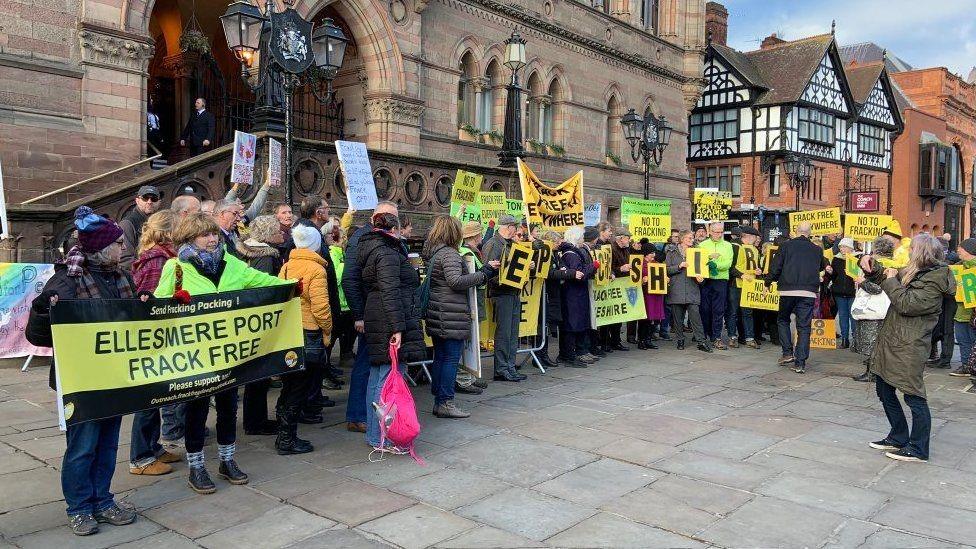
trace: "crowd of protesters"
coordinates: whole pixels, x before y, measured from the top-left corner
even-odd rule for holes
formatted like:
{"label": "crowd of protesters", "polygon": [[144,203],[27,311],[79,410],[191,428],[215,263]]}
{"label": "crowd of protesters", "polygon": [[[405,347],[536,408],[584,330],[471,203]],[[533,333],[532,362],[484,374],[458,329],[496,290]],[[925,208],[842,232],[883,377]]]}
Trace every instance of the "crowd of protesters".
{"label": "crowd of protesters", "polygon": [[[498,282],[499,269],[513,243],[525,241],[552,249],[540,319],[541,347],[535,354],[542,367],[589,368],[611,353],[657,350],[668,341],[679,351],[710,353],[731,348],[759,349],[766,341],[781,348],[779,363],[802,375],[808,366],[812,319],[837,318],[838,347],[864,356],[865,371],[854,379],[874,383],[892,431],[872,445],[896,460],[925,461],[928,457],[929,415],[922,376],[924,367],[949,368],[954,343],[959,344],[962,363],[950,375],[972,376],[974,335],[972,310],[955,306],[955,281],[947,265],[954,259],[966,267],[976,266],[976,239],[968,239],[949,255],[947,241],[922,233],[907,243],[896,226],[865,247],[841,235],[813,238],[810,224],[801,223],[792,235],[765,242],[755,225],[714,222],[692,230],[674,230],[665,244],[633,239],[628,230],[606,222],[559,232],[541,231],[506,213],[486,227],[445,215],[434,215],[420,251],[421,270],[407,248],[410,225],[393,202],[380,202],[373,211],[332,217],[326,200],[310,196],[300,204],[297,217],[289,204],[277,204],[262,216],[270,190],[262,186],[247,209],[237,200],[236,188],[220,201],[202,201],[191,195],[177,196],[168,209],[161,209],[161,194],[155,187],[141,187],[133,211],[117,223],[82,206],[75,213],[76,231],[56,272],[32,306],[28,335],[35,344],[51,346],[49,310],[59,299],[167,299],[181,292],[197,295],[292,283],[300,295],[306,369],[179,404],[134,414],[128,471],[134,475],[168,475],[185,458],[190,489],[205,495],[218,490],[206,466],[207,421],[213,401],[219,477],[233,484],[247,484],[248,476],[236,460],[238,394],[243,393],[242,425],[246,435],[275,436],[274,446],[281,455],[313,452],[312,443],[299,437],[299,425],[324,423],[323,409],[337,404],[322,392],[348,387],[345,415],[347,430],[364,434],[369,447],[382,452],[402,453],[382,440],[375,404],[391,368],[390,345],[398,347],[400,366],[427,361],[434,416],[449,419],[470,417],[455,395],[481,393],[489,380],[517,383],[528,377],[519,371],[521,290]],[[136,513],[117,504],[111,492],[121,417],[69,425],[61,480],[72,531],[79,535],[94,534],[100,523],[129,524]],[[645,257],[640,279],[647,282],[650,264],[663,264],[669,279],[665,296],[644,290],[644,317],[634,322],[598,327],[592,324],[591,282],[601,267],[595,251],[610,246],[612,277],[631,277],[633,254]],[[460,365],[473,318],[469,299],[476,299],[478,320],[484,320],[489,303],[493,312],[493,375],[478,378]],[[741,307],[742,282],[755,279],[778,286],[779,311]],[[777,247],[768,264],[742,267],[742,246]],[[703,250],[708,276],[689,274],[690,249]],[[895,391],[901,391],[913,414],[910,430]],[[272,414],[267,405],[270,388],[281,388]],[[557,338],[555,359],[550,354],[549,338]],[[860,272],[850,272],[853,257]]]}

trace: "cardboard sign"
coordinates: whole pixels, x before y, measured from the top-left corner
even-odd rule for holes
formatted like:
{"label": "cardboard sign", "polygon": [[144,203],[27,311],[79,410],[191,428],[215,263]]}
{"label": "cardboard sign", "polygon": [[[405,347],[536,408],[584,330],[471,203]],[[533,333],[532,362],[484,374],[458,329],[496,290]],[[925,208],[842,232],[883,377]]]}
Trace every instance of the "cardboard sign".
{"label": "cardboard sign", "polygon": [[501,262],[499,273],[499,284],[517,288],[522,288],[529,279],[530,275],[530,264],[533,252],[530,243],[524,242],[510,244],[508,252]]}
{"label": "cardboard sign", "polygon": [[671,215],[671,200],[648,200],[625,196],[621,198],[621,222],[626,225],[630,225],[630,217],[635,214],[648,215]]}
{"label": "cardboard sign", "polygon": [[[531,337],[536,335],[538,330],[538,319],[540,312],[540,307],[544,284],[544,280],[534,280],[530,279],[522,288],[520,293],[521,311],[519,327],[519,337]],[[480,346],[490,351],[494,348],[494,335],[496,330],[497,318],[493,305],[493,300],[487,298],[485,302],[486,310],[486,319],[479,323]],[[477,314],[473,318],[478,319]]]}
{"label": "cardboard sign", "polygon": [[531,268],[530,277],[533,279],[547,279],[551,267],[553,254],[552,250],[549,246],[545,245],[538,248],[533,248],[532,259],[535,265]]}
{"label": "cardboard sign", "polygon": [[269,138],[269,159],[267,179],[269,187],[280,187],[282,182],[282,143],[273,138]]}
{"label": "cardboard sign", "polygon": [[811,323],[810,348],[827,349],[837,349],[837,344],[835,326],[835,319],[813,319]]}
{"label": "cardboard sign", "polygon": [[647,276],[646,293],[656,295],[666,295],[668,288],[668,281],[666,264],[662,263],[655,263],[647,262],[645,265],[647,269]]}
{"label": "cardboard sign", "polygon": [[233,183],[249,185],[253,183],[254,170],[254,166],[256,155],[256,146],[257,140],[256,135],[235,130],[234,144],[230,182]]}
{"label": "cardboard sign", "polygon": [[451,191],[450,215],[459,219],[462,224],[471,220],[480,220],[481,213],[477,203],[484,177],[479,174],[458,169]]}
{"label": "cardboard sign", "polygon": [[601,218],[602,204],[598,202],[593,204],[584,205],[584,226],[594,226],[598,224]]}
{"label": "cardboard sign", "polygon": [[685,262],[687,263],[686,272],[688,277],[694,278],[696,277],[709,278],[709,271],[707,266],[708,258],[705,250],[697,248],[690,248],[686,250]]}
{"label": "cardboard sign", "polygon": [[844,231],[844,236],[849,237],[856,241],[863,242],[870,242],[882,235],[885,229],[891,222],[893,216],[887,215],[859,214],[847,213],[844,217],[845,226]]}
{"label": "cardboard sign", "polygon": [[480,210],[482,225],[487,228],[489,221],[497,221],[499,217],[507,212],[506,197],[504,192],[480,192],[478,199]]}
{"label": "cardboard sign", "polygon": [[644,319],[646,318],[646,312],[643,293],[639,285],[634,285],[628,276],[612,280],[608,285],[600,288],[591,285],[591,317],[592,325],[596,327]]}
{"label": "cardboard sign", "polygon": [[850,255],[845,257],[845,273],[850,277],[855,279],[864,275],[859,263],[860,259],[858,256]]}
{"label": "cardboard sign", "polygon": [[779,296],[776,283],[767,288],[766,284],[762,280],[756,279],[743,279],[740,297],[740,307],[745,308],[778,311],[779,307]]}
{"label": "cardboard sign", "polygon": [[524,210],[524,204],[522,200],[512,199],[506,199],[506,213],[514,217],[519,220],[525,217]]}
{"label": "cardboard sign", "polygon": [[598,288],[610,284],[612,272],[612,251],[610,245],[605,245],[591,251],[594,260],[599,262],[600,266],[596,271],[594,278],[595,284]]}
{"label": "cardboard sign", "polygon": [[956,284],[955,301],[958,303],[964,303],[964,294],[962,286],[961,277],[962,271],[966,268],[960,264],[949,265],[950,270],[955,278]]}
{"label": "cardboard sign", "polygon": [[671,231],[671,215],[654,215],[634,214],[629,217],[629,229],[632,234],[632,238],[638,241],[646,237],[651,243],[663,243],[668,241]]}
{"label": "cardboard sign", "polygon": [[693,195],[693,199],[694,221],[701,223],[712,221],[723,221],[729,219],[729,213],[732,208],[732,199],[731,192],[725,191],[719,191],[714,188],[695,188]]}
{"label": "cardboard sign", "polygon": [[772,262],[778,252],[778,246],[770,246],[766,248],[764,253],[762,267],[764,274],[768,274]]}
{"label": "cardboard sign", "polygon": [[834,257],[834,253],[832,249],[831,248],[827,248],[823,250],[823,255],[829,265],[831,263]]}
{"label": "cardboard sign", "polygon": [[378,203],[378,197],[367,150],[365,143],[337,140],[335,146],[341,169],[346,185],[349,208],[355,210],[362,211],[375,209]]}
{"label": "cardboard sign", "polygon": [[555,187],[550,187],[537,178],[521,158],[517,158],[518,171],[528,224],[541,226],[561,232],[573,226],[584,225],[583,209],[583,172],[579,171],[569,179]]}
{"label": "cardboard sign", "polygon": [[736,265],[736,269],[742,273],[750,273],[754,275],[756,270],[761,268],[760,252],[758,248],[752,245],[742,244],[738,246],[738,251]]}
{"label": "cardboard sign", "polygon": [[964,308],[972,308],[976,307],[976,268],[971,268],[962,270],[959,275],[959,285],[962,289],[963,304]]}
{"label": "cardboard sign", "polygon": [[837,234],[842,232],[840,208],[828,208],[823,209],[794,212],[789,212],[790,233],[795,235],[799,225],[804,222],[810,222],[813,236],[822,236],[832,234]]}
{"label": "cardboard sign", "polygon": [[628,274],[633,284],[639,285],[642,279],[643,272],[644,255],[632,254],[629,258],[630,269]]}

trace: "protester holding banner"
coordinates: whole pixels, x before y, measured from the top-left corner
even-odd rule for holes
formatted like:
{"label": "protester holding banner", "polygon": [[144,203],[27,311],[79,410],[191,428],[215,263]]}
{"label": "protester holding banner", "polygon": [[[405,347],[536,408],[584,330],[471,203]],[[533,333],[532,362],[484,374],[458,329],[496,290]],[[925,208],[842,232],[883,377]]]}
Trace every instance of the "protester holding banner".
{"label": "protester holding banner", "polygon": [[427,354],[422,331],[417,291],[420,284],[418,272],[409,261],[407,251],[401,239],[398,215],[376,210],[371,219],[372,230],[358,240],[357,261],[360,272],[363,310],[364,337],[370,368],[366,396],[368,407],[366,431],[366,441],[376,450],[387,450],[380,447],[380,427],[374,405],[380,403],[380,391],[391,370],[391,346],[398,349],[399,365],[423,360]]}
{"label": "protester holding banner", "polygon": [[755,338],[754,309],[747,307],[741,307],[742,279],[749,280],[761,275],[763,271],[759,267],[759,253],[755,245],[761,237],[759,231],[748,225],[737,226],[740,234],[737,242],[733,241],[733,261],[729,271],[728,301],[727,305],[726,324],[730,347],[739,347],[739,321],[741,320],[744,344],[753,349],[760,347]]}
{"label": "protester holding banner", "polygon": [[[630,262],[631,232],[625,227],[619,227],[614,231],[613,240],[611,244],[612,260],[611,268],[614,277],[623,278],[629,277],[631,268]],[[601,329],[603,349],[606,352],[621,351],[629,351],[629,348],[623,345],[621,339],[621,323],[604,326]]]}
{"label": "protester holding banner", "polygon": [[[545,317],[546,323],[542,324],[540,316],[539,334],[543,334],[542,347],[537,354],[544,368],[558,367],[558,361],[553,361],[550,357],[548,347],[550,333],[556,333],[562,343],[563,334],[560,329],[563,320],[562,301],[563,286],[566,282],[575,278],[575,274],[567,270],[558,251],[564,241],[564,236],[557,231],[551,230],[542,234],[542,239],[553,252],[550,267],[545,281],[546,311]],[[560,344],[560,357],[562,354],[562,345]]]}
{"label": "protester holding banner", "polygon": [[565,240],[557,246],[556,253],[568,277],[562,284],[561,321],[559,327],[559,363],[569,367],[582,368],[597,361],[597,357],[587,352],[587,340],[591,331],[589,280],[593,278],[596,270],[593,261],[583,249],[584,228],[576,226],[567,230],[564,235]]}
{"label": "protester holding banner", "polygon": [[[862,273],[861,280],[855,279],[858,284],[852,309],[852,317],[856,319],[851,350],[865,357],[865,372],[852,377],[855,381],[874,382],[876,377],[870,371],[870,357],[874,351],[878,335],[886,315],[889,302],[880,285],[883,280],[883,268],[880,261],[891,260],[896,246],[891,239],[881,236],[874,240],[871,246],[871,255],[862,256],[859,263]],[[881,304],[865,307],[873,302]]]}
{"label": "protester holding banner", "polygon": [[[912,239],[908,265],[904,269],[885,268],[882,288],[892,302],[881,330],[870,363],[871,372],[877,376],[876,384],[877,392],[891,427],[889,434],[882,440],[870,443],[871,448],[886,450],[886,456],[899,461],[926,462],[929,456],[929,436],[931,428],[931,417],[927,403],[923,374],[925,357],[930,345],[931,333],[937,321],[944,296],[955,295],[955,279],[944,262],[944,249],[935,237],[923,232]],[[896,389],[904,393],[904,400],[912,412],[912,426],[910,430],[900,403],[896,395]]]}
{"label": "protester holding banner", "polygon": [[842,238],[838,244],[838,252],[834,256],[831,262],[831,272],[825,273],[825,282],[829,284],[831,294],[837,305],[841,337],[840,348],[845,349],[850,347],[850,341],[857,321],[851,317],[851,310],[856,292],[855,282],[847,268],[849,259],[857,257],[854,245],[854,241],[850,238]]}
{"label": "protester holding banner", "polygon": [[[820,272],[828,266],[822,249],[810,240],[812,230],[810,222],[805,221],[798,224],[795,237],[780,246],[772,261],[766,281],[767,286],[774,282],[778,284],[780,299],[777,319],[780,344],[783,352],[778,364],[783,365],[793,364],[792,370],[797,373],[804,373],[807,360],[809,356],[809,343],[814,305],[821,283]],[[794,347],[791,329],[791,315],[795,315],[796,327],[796,344]]]}
{"label": "protester holding banner", "polygon": [[[976,335],[972,326],[974,309],[965,307],[958,303],[954,317],[954,327],[955,339],[959,346],[960,356],[960,366],[948,374],[957,377],[967,377],[973,375],[969,365],[974,345],[976,345]],[[965,269],[976,268],[976,238],[968,238],[961,242],[956,251],[959,258],[959,264]]]}
{"label": "protester holding banner", "polygon": [[[115,222],[95,214],[87,205],[76,209],[74,222],[79,243],[68,252],[64,269],[59,267],[32,303],[27,332],[29,342],[39,346],[51,346],[50,309],[61,299],[130,299],[137,295],[136,287],[129,275],[119,268],[123,246],[123,231]],[[61,482],[71,529],[74,534],[83,536],[98,533],[100,523],[126,525],[136,521],[136,513],[118,506],[111,491],[111,481],[115,472],[121,416],[68,425],[66,433],[66,448],[61,467]],[[55,363],[52,359],[51,370],[51,388],[55,389]]]}
{"label": "protester holding banner", "polygon": [[[173,240],[178,256],[169,260],[165,265],[155,295],[160,298],[175,296],[179,300],[197,295],[260,287],[288,284],[288,282],[249,267],[242,261],[228,252],[219,240],[221,229],[212,218],[201,213],[184,218],[175,229]],[[217,490],[204,465],[205,428],[209,411],[210,397],[189,401],[186,406],[185,448],[187,461],[190,467],[189,486],[198,493],[209,494]],[[216,409],[216,430],[220,462],[218,474],[233,484],[246,484],[249,478],[238,466],[234,458],[236,449],[237,388],[221,391],[213,396]]]}
{"label": "protester holding banner", "polygon": [[653,340],[655,332],[661,335],[666,331],[662,325],[665,319],[665,293],[649,293],[648,277],[651,264],[663,264],[665,257],[663,250],[657,250],[647,239],[641,239],[641,248],[644,252],[642,266],[641,281],[644,292],[644,299],[646,318],[637,321],[637,344],[639,350],[659,349]]}
{"label": "protester holding banner", "polygon": [[279,455],[301,454],[313,451],[311,443],[297,436],[297,423],[313,424],[323,422],[320,412],[309,408],[310,394],[319,394],[321,387],[321,378],[317,375],[325,366],[324,354],[335,325],[331,307],[326,266],[327,262],[319,252],[321,248],[321,233],[315,228],[297,224],[292,230],[292,239],[296,247],[291,251],[288,261],[279,269],[278,276],[287,280],[300,280],[302,289],[301,304],[305,354],[305,370],[282,376],[282,388],[276,406],[277,419],[275,448]]}
{"label": "protester holding banner", "polygon": [[[496,318],[496,330],[494,340],[494,379],[498,381],[518,382],[528,378],[516,371],[515,366],[521,310],[520,289],[499,283],[498,277],[493,277],[488,283],[488,297],[493,300],[493,308]],[[504,214],[497,220],[495,234],[482,246],[486,262],[501,261],[507,255],[518,227],[517,219],[508,214]]]}
{"label": "protester holding banner", "polygon": [[[481,270],[483,265],[481,246],[482,240],[482,226],[480,222],[472,220],[464,223],[462,230],[462,244],[459,249],[462,258],[473,257],[475,270]],[[466,394],[481,394],[484,388],[487,388],[487,383],[480,379],[476,379],[471,373],[463,369],[458,369],[455,385],[455,392]],[[476,292],[479,322],[483,322],[487,317],[487,309],[485,299],[486,290],[484,285],[477,287]]]}
{"label": "protester holding banner", "polygon": [[[175,227],[176,215],[170,210],[162,210],[151,215],[143,226],[137,251],[138,258],[132,263],[132,274],[137,293],[151,293],[155,291],[165,262],[176,255],[172,241],[172,234]],[[182,457],[164,449],[159,441],[161,434],[161,412],[159,408],[136,412],[133,416],[133,421],[131,431],[129,473],[137,475],[162,475],[172,472],[172,467],[168,464],[181,461]],[[172,420],[180,423],[178,429],[182,431],[183,406],[172,407],[169,412],[178,416]]]}
{"label": "protester holding banner", "polygon": [[688,264],[686,259],[688,250],[694,245],[694,235],[689,231],[682,231],[679,235],[679,246],[667,254],[666,258],[667,272],[669,277],[667,301],[672,311],[672,321],[677,337],[676,343],[677,349],[682,350],[685,346],[685,338],[683,328],[686,318],[701,351],[711,353],[712,349],[705,335],[700,315],[699,308],[701,301],[701,293],[699,285],[704,279],[700,276],[692,278],[687,275]]}
{"label": "protester holding banner", "polygon": [[433,415],[440,418],[470,418],[470,413],[459,409],[454,402],[456,376],[465,342],[471,337],[472,320],[467,289],[482,285],[497,273],[501,261],[487,262],[478,270],[469,273],[457,248],[462,243],[462,227],[458,220],[447,215],[439,215],[434,218],[421,255],[426,261],[426,273],[430,279],[429,300],[425,317],[426,334],[434,341],[433,362],[430,369],[431,379],[431,391],[435,398],[434,402]]}
{"label": "protester holding banner", "polygon": [[[709,275],[701,284],[701,316],[705,333],[714,348],[722,350],[727,348],[722,339],[722,328],[728,301],[729,271],[733,262],[733,249],[732,244],[724,240],[724,222],[713,222],[708,225],[709,238],[696,246],[706,253]],[[730,335],[735,330],[730,328]]]}

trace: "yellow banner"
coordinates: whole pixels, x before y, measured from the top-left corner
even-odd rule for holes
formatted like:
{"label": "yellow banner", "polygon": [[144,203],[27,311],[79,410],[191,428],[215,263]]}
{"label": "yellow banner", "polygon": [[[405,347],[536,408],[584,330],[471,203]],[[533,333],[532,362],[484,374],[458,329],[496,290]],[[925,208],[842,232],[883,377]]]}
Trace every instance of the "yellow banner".
{"label": "yellow banner", "polygon": [[663,263],[655,263],[647,262],[647,276],[646,293],[658,295],[666,295],[668,288],[668,281],[666,265]]}
{"label": "yellow banner", "polygon": [[823,251],[823,255],[829,265],[831,263],[834,257],[834,253],[832,249],[830,248],[825,248]]}
{"label": "yellow banner", "polygon": [[508,286],[518,288],[522,288],[529,279],[531,272],[530,268],[533,252],[531,244],[527,242],[512,243],[508,248],[508,252],[502,261],[498,275],[499,283]]}
{"label": "yellow banner", "polygon": [[740,300],[740,307],[773,311],[778,311],[779,305],[779,296],[776,283],[774,282],[768,289],[763,281],[758,279],[743,279]]}
{"label": "yellow banner", "polygon": [[836,332],[834,319],[813,319],[811,322],[810,348],[829,349],[837,350]]}
{"label": "yellow banner", "polygon": [[[520,293],[521,309],[519,328],[519,337],[531,337],[536,335],[538,330],[538,320],[540,312],[542,292],[545,280],[537,279],[530,279],[522,288]],[[495,329],[497,322],[492,299],[486,299],[486,319],[480,322],[479,333],[481,347],[489,350],[493,350]]]}
{"label": "yellow banner", "polygon": [[723,221],[728,219],[732,206],[732,199],[731,192],[725,191],[710,191],[695,189],[693,195],[693,199],[694,219],[699,222],[714,221]]}
{"label": "yellow banner", "polygon": [[537,278],[544,279],[548,276],[552,262],[552,249],[547,245],[543,245],[539,247],[533,247],[532,260],[532,266],[530,274],[531,278]]}
{"label": "yellow banner", "polygon": [[861,214],[851,213],[847,213],[844,217],[845,225],[844,232],[844,236],[849,237],[856,241],[865,242],[870,242],[882,235],[885,229],[892,221],[892,216],[888,215]]}
{"label": "yellow banner", "polygon": [[612,251],[610,245],[604,245],[596,249],[592,250],[593,259],[599,263],[599,267],[596,271],[594,278],[595,285],[598,287],[606,286],[611,281],[612,267]]}
{"label": "yellow banner", "polygon": [[462,224],[470,220],[481,221],[481,210],[478,201],[481,186],[484,179],[482,175],[458,169],[452,189],[450,208],[450,215],[459,219]]}
{"label": "yellow banner", "polygon": [[863,276],[863,271],[859,264],[860,258],[853,255],[845,256],[845,271],[848,276],[855,279],[859,277]]}
{"label": "yellow banner", "polygon": [[822,236],[832,234],[840,234],[843,230],[841,224],[841,216],[839,207],[823,209],[794,212],[789,212],[790,231],[792,235],[796,236],[796,230],[800,223],[805,222],[810,222],[813,236]]}
{"label": "yellow banner", "polygon": [[710,278],[709,271],[707,266],[708,258],[704,250],[697,248],[688,248],[686,252],[685,262],[687,263],[686,271],[688,276],[693,278],[697,277]]}
{"label": "yellow banner", "polygon": [[670,236],[671,228],[671,215],[655,215],[631,214],[629,218],[629,228],[633,239],[639,241],[643,238],[647,238],[650,242],[655,243],[667,242]]}
{"label": "yellow banner", "polygon": [[962,301],[964,308],[972,308],[976,307],[976,268],[963,269],[959,274],[958,284],[962,289]]}
{"label": "yellow banner", "polygon": [[569,179],[554,188],[543,183],[519,157],[517,160],[521,189],[529,224],[541,226],[562,232],[573,226],[580,226],[584,224],[583,190],[583,172],[579,171]]}
{"label": "yellow banner", "polygon": [[629,277],[621,277],[613,280],[608,285],[601,288],[592,287],[591,320],[596,327],[642,319],[646,319],[646,312],[643,293],[640,285],[634,285]]}

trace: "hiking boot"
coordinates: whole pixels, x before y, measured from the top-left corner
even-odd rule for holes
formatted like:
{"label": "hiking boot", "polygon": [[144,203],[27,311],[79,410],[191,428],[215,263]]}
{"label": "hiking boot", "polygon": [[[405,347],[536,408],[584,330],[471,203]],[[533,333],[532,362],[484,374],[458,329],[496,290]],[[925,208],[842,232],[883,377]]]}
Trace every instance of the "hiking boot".
{"label": "hiking boot", "polygon": [[307,440],[302,439],[297,436],[297,426],[291,426],[285,432],[279,431],[278,435],[275,442],[275,448],[278,455],[292,455],[308,453],[314,450],[313,445]]}
{"label": "hiking boot", "polygon": [[805,372],[805,364],[801,363],[797,363],[792,367],[792,371],[799,374],[804,374]]}
{"label": "hiking boot", "polygon": [[367,429],[366,423],[361,422],[347,422],[346,430],[352,432],[365,433]]}
{"label": "hiking boot", "polygon": [[471,386],[465,386],[455,383],[455,393],[466,394],[479,395],[483,393],[483,389],[480,388],[472,384]]}
{"label": "hiking boot", "polygon": [[713,351],[711,347],[704,343],[700,343],[696,346],[700,351],[708,353],[712,353]]}
{"label": "hiking boot", "polygon": [[871,442],[867,445],[874,449],[889,451],[897,451],[902,449],[902,446],[897,445],[887,438],[877,441]]}
{"label": "hiking boot", "polygon": [[159,476],[171,473],[173,470],[172,466],[157,459],[157,460],[143,466],[135,466],[130,464],[129,470],[130,474],[136,475]]}
{"label": "hiking boot", "polygon": [[714,349],[723,350],[727,350],[728,346],[721,340],[717,340],[713,342],[713,347]]}
{"label": "hiking boot", "polygon": [[784,355],[778,360],[778,364],[782,366],[789,364],[794,362],[795,358],[791,355]]}
{"label": "hiking boot", "polygon": [[475,379],[472,383],[472,385],[481,389],[485,389],[488,387],[488,383],[486,381],[479,379]]}
{"label": "hiking boot", "polygon": [[433,415],[439,418],[456,419],[461,419],[470,417],[470,412],[463,411],[456,407],[453,400],[448,400],[441,404],[434,407],[433,411]]}
{"label": "hiking boot", "polygon": [[753,339],[749,340],[746,340],[745,345],[747,347],[754,349],[759,349],[760,345]]}
{"label": "hiking boot", "polygon": [[728,345],[731,348],[739,348],[740,344],[738,340],[736,339],[731,339]]}
{"label": "hiking boot", "polygon": [[502,372],[498,372],[494,374],[494,381],[517,382],[522,381],[518,374],[511,373],[507,371]]}
{"label": "hiking boot", "polygon": [[901,449],[886,452],[885,456],[892,459],[900,461],[921,463],[925,463],[928,461],[926,457],[919,456],[907,448],[901,448]]}
{"label": "hiking boot", "polygon": [[181,455],[164,450],[161,454],[157,456],[157,460],[163,463],[167,464],[180,462],[184,459]]}
{"label": "hiking boot", "polygon": [[241,470],[233,459],[225,461],[221,460],[219,467],[218,474],[232,484],[237,485],[243,485],[248,483],[249,479],[246,473]]}
{"label": "hiking boot", "polygon": [[329,408],[334,407],[338,404],[327,396],[320,394],[312,397],[310,404],[315,407],[322,408]]}
{"label": "hiking boot", "polygon": [[98,523],[92,514],[80,514],[70,516],[69,521],[69,526],[74,534],[78,536],[86,536],[94,534],[99,531]]}
{"label": "hiking boot", "polygon": [[579,360],[585,364],[595,364],[600,359],[588,353],[580,356],[579,355],[576,359],[570,358],[564,360],[571,363],[574,360]]}
{"label": "hiking boot", "polygon": [[106,523],[117,526],[127,525],[133,523],[136,519],[136,513],[132,510],[123,508],[114,503],[110,507],[94,513],[94,519],[99,523]]}
{"label": "hiking boot", "polygon": [[199,494],[211,494],[216,492],[216,487],[205,467],[193,468],[191,466],[189,474],[188,483],[192,490]]}

